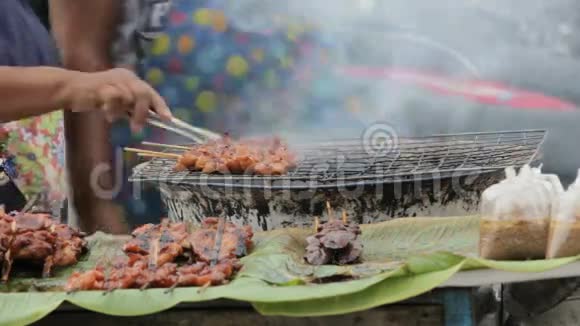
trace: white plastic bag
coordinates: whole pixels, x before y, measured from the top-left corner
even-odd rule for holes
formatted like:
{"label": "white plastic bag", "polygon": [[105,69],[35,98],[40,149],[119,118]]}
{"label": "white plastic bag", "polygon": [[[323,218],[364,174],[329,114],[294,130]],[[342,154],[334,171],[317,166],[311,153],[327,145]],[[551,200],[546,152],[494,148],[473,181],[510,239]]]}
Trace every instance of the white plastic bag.
{"label": "white plastic bag", "polygon": [[548,245],[546,252],[546,258],[556,258],[580,255],[580,170],[579,170],[577,179],[568,189],[568,190],[559,197],[558,203],[551,221]]}
{"label": "white plastic bag", "polygon": [[517,176],[512,168],[506,170],[506,179],[499,183],[488,188],[482,195],[481,208],[480,243],[480,257],[497,260],[519,260],[544,258],[548,239],[550,220],[553,208],[552,204],[554,200],[562,190],[561,185],[557,176],[542,174],[540,168],[533,169],[525,165]]}

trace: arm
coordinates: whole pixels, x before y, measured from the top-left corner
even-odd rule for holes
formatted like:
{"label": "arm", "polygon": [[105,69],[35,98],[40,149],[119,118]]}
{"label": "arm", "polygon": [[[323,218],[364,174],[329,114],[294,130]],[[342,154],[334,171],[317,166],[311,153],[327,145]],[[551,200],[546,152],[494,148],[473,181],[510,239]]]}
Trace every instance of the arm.
{"label": "arm", "polygon": [[[65,118],[65,133],[67,145],[67,163],[69,167],[69,178],[74,194],[71,199],[81,220],[79,221],[82,228],[88,231],[103,229],[115,233],[125,233],[128,227],[123,223],[120,209],[110,200],[99,198],[92,189],[90,177],[92,171],[103,164],[112,168],[113,154],[109,138],[110,125],[101,115],[93,113],[66,113]],[[98,71],[111,67],[110,49],[119,17],[121,0],[80,1],[76,0],[50,0],[52,29],[60,49],[65,67],[83,71]],[[111,168],[101,175],[100,182],[104,188],[113,189],[115,177]]]}
{"label": "arm", "polygon": [[17,120],[50,112],[63,107],[65,104],[62,96],[64,92],[63,90],[76,73],[57,68],[41,67],[32,68],[12,67],[0,67],[0,97],[2,100],[2,105],[0,108],[0,122],[5,122],[13,120]]}

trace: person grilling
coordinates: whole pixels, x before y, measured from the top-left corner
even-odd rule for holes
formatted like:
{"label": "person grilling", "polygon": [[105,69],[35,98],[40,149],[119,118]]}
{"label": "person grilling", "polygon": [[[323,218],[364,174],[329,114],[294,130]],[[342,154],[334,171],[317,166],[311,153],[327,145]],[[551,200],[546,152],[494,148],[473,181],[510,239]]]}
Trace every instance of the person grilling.
{"label": "person grilling", "polygon": [[[42,194],[52,202],[61,202],[66,195],[63,170],[64,155],[62,117],[62,112],[97,112],[111,120],[131,114],[131,126],[134,131],[139,131],[143,126],[150,110],[154,110],[163,118],[170,119],[171,114],[165,102],[156,91],[130,71],[122,69],[114,69],[96,73],[87,73],[59,68],[57,51],[48,32],[35,15],[25,0],[2,0],[0,4],[0,98],[2,102],[0,109],[0,144],[4,157],[0,157],[4,176],[10,160],[6,157],[13,157],[18,175],[16,183],[22,192],[29,197]],[[0,199],[0,206],[6,194],[2,192]]]}

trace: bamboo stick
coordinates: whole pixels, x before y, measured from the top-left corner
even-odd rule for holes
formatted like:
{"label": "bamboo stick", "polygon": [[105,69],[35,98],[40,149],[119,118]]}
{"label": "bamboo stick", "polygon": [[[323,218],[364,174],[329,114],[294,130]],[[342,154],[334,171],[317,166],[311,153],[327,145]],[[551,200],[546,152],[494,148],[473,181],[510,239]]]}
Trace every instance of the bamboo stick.
{"label": "bamboo stick", "polygon": [[174,145],[157,143],[151,142],[147,142],[145,141],[141,143],[141,144],[146,146],[164,148],[182,150],[190,150],[191,148],[186,146]]}
{"label": "bamboo stick", "polygon": [[178,158],[172,155],[163,155],[157,154],[141,153],[137,153],[137,156],[140,157],[156,158],[169,159],[178,159]]}
{"label": "bamboo stick", "polygon": [[128,152],[132,152],[140,154],[146,154],[151,157],[160,157],[173,158],[177,158],[177,159],[181,157],[181,155],[173,153],[168,153],[153,151],[127,147],[123,149]]}
{"label": "bamboo stick", "polygon": [[315,216],[314,231],[316,234],[318,231],[318,229],[320,224],[319,217],[317,216]]}
{"label": "bamboo stick", "polygon": [[343,224],[347,224],[347,215],[345,210],[343,208],[342,213],[342,220]]}
{"label": "bamboo stick", "polygon": [[334,219],[334,213],[328,200],[326,203],[327,212],[329,216],[328,219],[328,221],[333,221]]}

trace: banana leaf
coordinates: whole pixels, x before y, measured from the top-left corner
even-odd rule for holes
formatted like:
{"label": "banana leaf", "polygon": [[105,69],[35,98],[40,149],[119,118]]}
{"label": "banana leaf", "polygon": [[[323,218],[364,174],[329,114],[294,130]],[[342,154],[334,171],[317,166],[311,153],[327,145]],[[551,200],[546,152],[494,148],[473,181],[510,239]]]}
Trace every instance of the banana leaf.
{"label": "banana leaf", "polygon": [[105,263],[120,252],[121,244],[127,239],[97,233],[90,240],[90,251],[78,265],[58,271],[52,279],[39,279],[37,275],[17,274],[9,284],[0,288],[0,325],[19,325],[31,323],[44,317],[65,301],[93,311],[118,316],[138,316],[160,312],[181,303],[207,301],[223,298],[251,302],[260,313],[271,315],[304,316],[316,316],[348,313],[400,301],[426,292],[438,286],[462,270],[488,268],[519,272],[542,272],[576,261],[578,257],[561,259],[523,262],[501,262],[484,260],[477,257],[479,221],[477,217],[460,217],[456,218],[409,218],[371,225],[362,226],[362,239],[364,246],[363,263],[349,266],[311,266],[304,263],[303,258],[306,237],[313,231],[304,229],[288,229],[257,233],[255,237],[255,246],[251,254],[243,258],[244,268],[230,284],[206,289],[192,288],[180,288],[170,292],[160,289],[144,290],[121,290],[110,293],[94,292],[81,292],[69,294],[59,291],[73,270],[93,268],[97,263]]}

